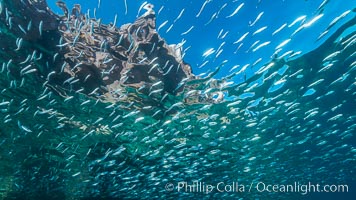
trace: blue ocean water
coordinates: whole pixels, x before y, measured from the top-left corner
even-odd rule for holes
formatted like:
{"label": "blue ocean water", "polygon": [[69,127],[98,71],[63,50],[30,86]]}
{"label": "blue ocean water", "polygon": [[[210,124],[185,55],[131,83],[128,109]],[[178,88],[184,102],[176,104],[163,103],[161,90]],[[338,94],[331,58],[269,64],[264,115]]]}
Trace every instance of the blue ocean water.
{"label": "blue ocean water", "polygon": [[[0,199],[269,199],[353,199],[356,191],[356,109],[355,20],[355,0],[344,1],[332,0],[303,1],[283,0],[272,1],[262,0],[208,0],[186,1],[162,0],[151,2],[156,13],[158,33],[170,44],[183,43],[184,60],[191,65],[194,74],[205,77],[219,66],[221,70],[212,78],[196,80],[197,87],[193,90],[189,88],[176,96],[171,95],[157,108],[148,106],[144,109],[132,102],[129,106],[121,102],[106,102],[72,90],[66,91],[68,96],[52,92],[53,86],[44,87],[46,82],[30,73],[20,78],[11,76],[7,71],[13,67],[26,74],[27,64],[13,63],[20,54],[15,49],[7,49],[5,40],[1,41],[0,105],[2,123],[0,129]],[[83,13],[89,12],[89,16],[102,19],[104,25],[113,22],[117,14],[116,27],[133,22],[146,11],[137,12],[144,1],[104,0],[98,1],[66,0],[69,9],[76,3],[81,4]],[[187,103],[184,99],[194,91],[207,96],[212,92],[223,92],[226,96],[222,101]],[[15,30],[16,23],[10,29],[10,19],[2,8],[0,30]],[[145,109],[160,112],[175,111],[158,119],[146,113]],[[1,31],[2,37],[10,38],[19,48],[21,39]],[[53,1],[47,2],[56,14],[63,14]],[[331,36],[338,30],[342,30],[336,39]],[[326,185],[332,185],[333,192],[327,192]],[[36,53],[26,51],[31,57],[36,57]],[[347,30],[341,28],[350,21]],[[14,10],[9,16],[17,18]],[[319,191],[314,190],[318,185],[323,188]],[[283,186],[290,187],[286,192]],[[43,62],[52,62],[52,58]]]}
{"label": "blue ocean water", "polygon": [[[313,1],[309,0],[302,1],[286,0],[269,1],[259,0],[245,1],[223,0],[201,0],[193,1],[185,0],[181,1],[165,0],[148,2],[154,4],[156,12],[161,11],[157,15],[157,27],[168,20],[167,24],[157,32],[170,44],[177,44],[185,40],[183,48],[189,48],[184,58],[192,66],[194,74],[199,74],[214,70],[218,66],[226,60],[228,61],[222,71],[217,77],[223,77],[227,75],[232,67],[238,65],[242,66],[253,63],[262,58],[255,68],[246,72],[251,76],[255,70],[271,60],[276,51],[276,47],[285,40],[292,39],[279,54],[280,55],[291,50],[295,52],[302,51],[301,55],[314,49],[322,43],[327,37],[317,41],[318,37],[327,27],[331,21],[355,5],[355,0],[345,2],[335,1],[328,1],[321,10],[317,10],[324,0]],[[127,1],[127,13],[124,0],[101,0],[99,5],[98,1],[73,0],[67,0],[68,8],[76,3],[81,4],[84,12],[89,9],[92,17],[96,8],[96,16],[107,23],[113,22],[117,14],[117,26],[134,21],[138,14],[139,7],[146,1]],[[301,21],[293,26],[282,29],[278,34],[271,34],[287,22],[288,26],[299,17],[305,16],[305,22],[310,21],[321,13],[325,14],[316,23],[291,37],[292,33],[300,27]],[[223,51],[215,60],[216,52],[208,58],[203,57],[204,52],[211,48],[217,50],[221,44]],[[258,40],[260,44],[270,41],[268,45],[254,52],[250,48]],[[328,36],[352,16],[350,15],[344,18],[329,31]],[[250,32],[243,41],[243,46],[238,49],[241,43],[232,44],[247,32]],[[49,1],[49,6],[58,13],[61,13],[54,1]],[[249,26],[262,11],[262,18],[253,26]],[[236,15],[227,19],[242,3],[243,5]],[[222,34],[228,33],[224,39],[217,39],[221,30]],[[266,26],[264,31],[252,36],[255,31]],[[211,22],[207,24],[216,12],[220,12]],[[193,26],[195,27],[187,34],[181,35]],[[197,18],[196,16],[203,7],[201,14]],[[243,77],[238,77],[236,81],[243,80]],[[202,67],[200,66],[206,61],[210,61]],[[175,21],[181,12],[181,17]],[[167,32],[172,24],[174,26]]]}

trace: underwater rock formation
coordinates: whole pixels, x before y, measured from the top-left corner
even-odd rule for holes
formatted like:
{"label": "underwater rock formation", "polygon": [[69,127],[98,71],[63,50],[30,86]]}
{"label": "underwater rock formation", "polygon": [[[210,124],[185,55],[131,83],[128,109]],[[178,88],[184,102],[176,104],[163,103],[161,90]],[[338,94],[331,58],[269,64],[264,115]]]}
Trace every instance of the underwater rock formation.
{"label": "underwater rock formation", "polygon": [[[160,101],[164,93],[175,94],[182,89],[177,86],[185,79],[192,79],[193,77],[190,66],[183,61],[180,52],[181,47],[176,45],[167,45],[165,41],[160,37],[156,31],[156,20],[154,11],[147,11],[144,15],[140,17],[132,24],[125,24],[120,28],[116,28],[115,25],[107,25],[101,24],[101,20],[91,19],[81,13],[80,5],[76,5],[68,16],[61,16],[59,30],[63,39],[59,45],[61,49],[60,53],[63,57],[65,62],[61,69],[57,68],[56,71],[55,83],[60,84],[63,80],[69,86],[75,90],[83,88],[85,94],[104,94],[105,98],[115,101],[123,101],[126,97],[125,87],[133,88],[144,94],[155,97]],[[63,3],[60,3],[64,13],[68,13],[67,9]],[[64,71],[64,75],[58,72]]]}
{"label": "underwater rock formation", "polygon": [[[64,12],[64,16],[57,16],[50,10],[44,0],[36,1],[29,0],[25,1],[17,0],[13,1],[4,1],[2,5],[5,9],[1,14],[1,21],[6,22],[1,28],[8,31],[4,33],[8,43],[1,43],[3,48],[17,49],[12,56],[12,64],[21,66],[8,69],[13,76],[20,77],[28,73],[36,73],[46,86],[54,90],[62,96],[67,97],[66,91],[77,91],[109,102],[126,101],[141,101],[145,98],[137,97],[136,91],[145,96],[148,101],[159,102],[169,94],[175,95],[182,90],[185,81],[195,79],[190,66],[182,60],[181,45],[168,45],[159,35],[156,31],[156,18],[153,10],[148,11],[131,24],[126,24],[119,28],[112,24],[108,25],[102,24],[100,20],[94,19],[82,13],[80,5],[75,5],[73,9],[69,12],[64,2],[58,0],[57,4]],[[19,16],[12,16],[13,10],[19,10]],[[12,44],[10,38],[17,38],[16,44]],[[134,93],[129,93],[133,88]],[[26,18],[30,15],[32,19]]]}

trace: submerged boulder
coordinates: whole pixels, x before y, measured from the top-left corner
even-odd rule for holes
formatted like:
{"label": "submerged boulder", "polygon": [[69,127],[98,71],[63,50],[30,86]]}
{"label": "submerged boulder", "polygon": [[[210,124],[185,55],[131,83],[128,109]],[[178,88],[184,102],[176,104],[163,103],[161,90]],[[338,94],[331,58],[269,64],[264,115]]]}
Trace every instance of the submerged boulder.
{"label": "submerged boulder", "polygon": [[[1,18],[9,33],[7,37],[17,37],[27,47],[19,47],[18,42],[14,44],[1,44],[17,50],[14,54],[12,62],[21,66],[10,69],[12,75],[20,77],[27,72],[26,66],[31,65],[34,72],[45,84],[49,88],[64,96],[71,91],[76,91],[108,102],[131,102],[133,101],[158,104],[168,95],[175,95],[183,90],[183,86],[187,80],[195,79],[190,66],[183,61],[181,53],[182,45],[169,45],[159,35],[156,30],[156,18],[155,13],[151,8],[133,23],[123,25],[119,28],[112,24],[102,24],[101,20],[91,18],[81,12],[81,6],[77,4],[69,11],[64,2],[58,0],[57,4],[64,12],[64,16],[58,16],[49,9],[45,1],[36,1],[28,0],[24,1],[17,0],[13,1],[4,1],[3,7],[7,10],[2,12]],[[20,11],[20,17],[11,13],[16,10]],[[30,61],[25,59],[30,56]]]}
{"label": "submerged boulder", "polygon": [[[59,30],[63,39],[59,45],[61,49],[60,54],[63,58],[64,64],[55,68],[56,74],[53,81],[57,84],[65,83],[64,87],[70,87],[75,90],[82,89],[84,93],[92,95],[104,95],[105,100],[116,101],[122,101],[128,97],[126,87],[132,88],[146,95],[160,100],[167,93],[174,95],[183,89],[177,86],[185,79],[194,79],[190,66],[184,62],[180,54],[181,46],[175,45],[168,45],[159,35],[156,30],[156,17],[153,10],[147,12],[131,24],[126,24],[118,28],[111,24],[107,25],[102,24],[100,20],[94,19],[82,14],[80,9],[80,5],[76,5],[72,10],[71,14],[62,16],[60,21]],[[62,7],[65,14],[67,9],[62,1],[59,5]],[[70,81],[66,81],[69,77]]]}

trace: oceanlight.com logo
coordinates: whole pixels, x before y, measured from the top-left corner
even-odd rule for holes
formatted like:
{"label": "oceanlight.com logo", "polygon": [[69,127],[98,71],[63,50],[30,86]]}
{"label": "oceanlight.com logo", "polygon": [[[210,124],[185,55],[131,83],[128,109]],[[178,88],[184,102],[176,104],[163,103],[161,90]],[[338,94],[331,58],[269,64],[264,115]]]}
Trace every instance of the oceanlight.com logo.
{"label": "oceanlight.com logo", "polygon": [[203,193],[208,194],[214,192],[218,192],[222,193],[224,192],[233,193],[256,192],[260,193],[264,192],[271,193],[299,193],[305,195],[309,193],[318,192],[334,193],[341,192],[348,192],[349,189],[347,184],[342,185],[328,184],[320,185],[322,184],[312,184],[310,181],[306,184],[302,184],[298,182],[295,182],[291,184],[269,184],[262,182],[252,182],[249,184],[242,184],[238,182],[229,182],[231,183],[220,182],[213,184],[197,181],[187,182],[168,183],[165,185],[165,189],[167,192],[171,192],[196,193]]}

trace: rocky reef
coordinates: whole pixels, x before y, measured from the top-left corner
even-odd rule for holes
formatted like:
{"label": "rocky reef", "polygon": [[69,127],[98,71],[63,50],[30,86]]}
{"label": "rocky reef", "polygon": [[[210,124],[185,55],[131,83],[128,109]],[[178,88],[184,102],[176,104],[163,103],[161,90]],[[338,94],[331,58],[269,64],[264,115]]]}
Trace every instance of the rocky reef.
{"label": "rocky reef", "polygon": [[100,22],[102,21],[87,17],[81,13],[80,5],[75,5],[70,14],[62,1],[57,3],[63,10],[65,15],[60,17],[59,31],[63,39],[59,45],[61,49],[60,57],[65,61],[62,66],[55,69],[57,76],[53,76],[53,81],[57,84],[65,83],[66,88],[70,87],[75,90],[82,89],[84,93],[94,95],[104,95],[103,98],[112,101],[124,101],[131,97],[126,89],[128,87],[159,101],[168,93],[174,95],[183,89],[179,86],[186,80],[194,78],[191,71],[191,67],[184,62],[181,56],[181,46],[177,45],[168,45],[159,35],[156,31],[156,17],[153,10],[149,10],[135,21],[133,24],[126,24],[118,28],[113,25],[105,25]]}
{"label": "rocky reef", "polygon": [[[11,55],[1,54],[1,61],[10,56],[12,60],[7,67],[12,76],[20,78],[26,74],[32,73],[47,87],[63,97],[68,98],[68,92],[75,91],[109,102],[140,102],[144,105],[151,104],[157,106],[169,95],[176,95],[183,90],[186,81],[196,79],[189,65],[183,61],[181,53],[182,45],[169,45],[159,35],[156,30],[156,16],[153,10],[149,9],[133,23],[123,25],[119,28],[112,24],[107,25],[96,19],[82,13],[81,6],[77,4],[70,11],[64,2],[58,0],[57,4],[63,11],[63,16],[58,16],[51,11],[44,0],[35,1],[31,0],[22,1],[16,0],[14,1],[3,1],[1,15],[2,37],[5,38],[1,44],[2,48],[8,48],[2,52],[11,52]],[[18,10],[15,16],[14,10]]]}

